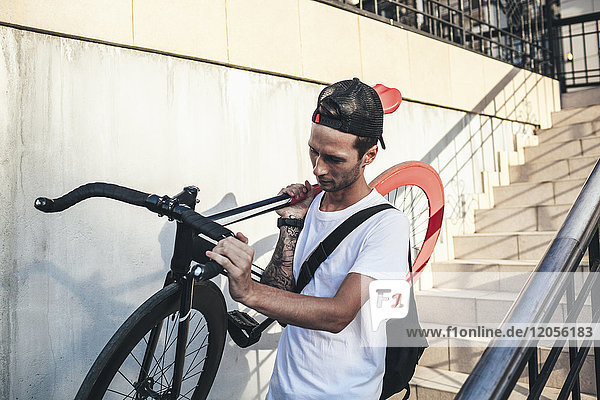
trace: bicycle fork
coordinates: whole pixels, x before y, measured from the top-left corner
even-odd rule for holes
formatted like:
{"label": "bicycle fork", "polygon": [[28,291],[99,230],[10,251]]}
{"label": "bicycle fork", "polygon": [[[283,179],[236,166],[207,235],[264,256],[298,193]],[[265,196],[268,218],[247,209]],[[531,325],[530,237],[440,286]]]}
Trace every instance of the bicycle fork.
{"label": "bicycle fork", "polygon": [[[158,362],[155,358],[155,353],[162,329],[163,321],[154,327],[150,334],[136,385],[136,400],[151,398],[157,400],[175,400],[180,394],[183,376],[187,341],[188,337],[193,295],[194,279],[190,271],[193,249],[193,230],[178,221],[176,233],[174,251],[171,263],[171,270],[167,275],[164,287],[176,281],[180,286],[180,301],[179,311],[177,315],[178,322],[176,346],[171,387],[161,394],[153,388],[155,383],[149,376],[150,368],[153,361]],[[197,188],[189,187],[175,197],[179,200],[194,209]]]}
{"label": "bicycle fork", "polygon": [[[162,329],[163,322],[162,321],[151,330],[136,384],[136,400],[141,400],[149,398],[157,400],[176,400],[180,393],[184,372],[185,363],[186,347],[189,331],[189,327],[192,304],[194,281],[192,277],[184,275],[178,279],[181,286],[180,308],[177,317],[177,335],[175,357],[173,364],[173,371],[171,387],[161,394],[153,388],[155,383],[149,376],[150,369],[153,361],[158,362],[155,357],[155,353]],[[168,275],[165,286],[173,281],[172,277]]]}

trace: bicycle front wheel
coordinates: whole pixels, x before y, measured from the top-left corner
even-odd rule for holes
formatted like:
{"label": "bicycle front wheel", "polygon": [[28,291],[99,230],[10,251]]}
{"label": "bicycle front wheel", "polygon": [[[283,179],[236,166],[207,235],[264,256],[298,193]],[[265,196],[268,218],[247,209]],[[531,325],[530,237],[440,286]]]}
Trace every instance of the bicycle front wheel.
{"label": "bicycle front wheel", "polygon": [[[76,400],[107,399],[169,399],[175,354],[180,296],[180,286],[176,283],[172,283],[159,291],[138,308],[116,332],[101,352],[85,378],[76,396]],[[222,356],[226,333],[226,305],[222,294],[216,285],[210,281],[195,284],[182,384],[179,399],[203,400],[207,397],[215,377]],[[159,334],[149,368],[141,373],[146,377],[143,382],[137,382],[151,333],[154,327],[159,327],[154,334]]]}

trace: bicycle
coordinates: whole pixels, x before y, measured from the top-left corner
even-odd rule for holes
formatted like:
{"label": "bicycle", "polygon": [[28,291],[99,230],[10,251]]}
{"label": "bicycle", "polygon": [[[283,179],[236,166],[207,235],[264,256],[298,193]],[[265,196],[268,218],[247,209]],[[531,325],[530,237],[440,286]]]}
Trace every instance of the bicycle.
{"label": "bicycle", "polygon": [[[222,357],[227,331],[239,347],[247,347],[257,342],[262,334],[274,321],[268,318],[260,323],[246,313],[238,311],[227,312],[223,293],[210,279],[221,273],[226,275],[222,267],[204,255],[204,251],[211,248],[221,239],[234,235],[226,226],[285,206],[293,202],[286,194],[204,217],[194,211],[198,189],[192,185],[173,197],[154,195],[107,183],[91,183],[82,186],[55,200],[41,197],[35,200],[35,207],[42,212],[60,212],[87,198],[94,197],[105,197],[144,207],[157,214],[177,221],[176,237],[170,270],[167,274],[163,288],[149,298],[128,318],[107,343],[90,369],[76,395],[76,399],[127,398],[134,399],[206,399],[214,381]],[[440,232],[444,206],[443,186],[437,173],[429,165],[419,162],[409,162],[399,164],[385,171],[369,184],[405,212],[412,222],[410,236],[414,277],[418,277],[431,256]],[[259,280],[262,273],[260,267],[253,265],[253,279]]]}

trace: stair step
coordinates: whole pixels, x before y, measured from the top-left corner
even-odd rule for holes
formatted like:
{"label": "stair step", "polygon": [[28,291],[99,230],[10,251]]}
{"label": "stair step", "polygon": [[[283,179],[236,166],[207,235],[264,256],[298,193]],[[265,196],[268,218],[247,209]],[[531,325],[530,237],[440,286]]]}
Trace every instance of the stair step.
{"label": "stair step", "polygon": [[586,107],[591,105],[600,104],[600,87],[593,88],[587,89],[561,94],[561,109]]}
{"label": "stair step", "polygon": [[598,160],[598,156],[590,156],[586,157],[576,157],[568,159],[558,160],[536,161],[529,162],[523,165],[511,166],[509,173],[511,183],[526,182],[537,182],[572,179],[587,179]]}
{"label": "stair step", "polygon": [[[585,360],[579,375],[581,393],[592,395],[596,395],[594,356],[592,347]],[[568,348],[563,348],[554,369],[551,373],[546,386],[557,388],[561,387],[567,377],[570,367],[568,351]],[[540,370],[544,362],[547,358],[551,349],[544,347],[538,349],[538,355]]]}
{"label": "stair step", "polygon": [[516,298],[518,293],[472,290],[435,288],[414,292],[420,320],[424,323],[430,323],[459,326],[476,325],[477,323],[498,324],[503,318]]}
{"label": "stair step", "polygon": [[576,139],[564,142],[555,142],[543,143],[537,146],[527,147],[524,149],[525,159],[526,162],[531,162],[549,160],[561,160],[574,157],[585,156],[595,156],[600,155],[600,137],[591,137],[593,138]]}
{"label": "stair step", "polygon": [[[537,262],[533,261],[490,260],[452,260],[431,264],[431,283],[434,288],[447,289],[494,291],[520,292],[531,274],[537,266]],[[587,261],[583,260],[581,268],[575,275],[575,290],[579,291],[588,275]]]}
{"label": "stair step", "polygon": [[519,292],[531,273],[537,265],[537,262],[499,260],[492,262],[486,261],[464,260],[452,260],[450,261],[431,263],[432,279],[433,287],[438,288],[479,290],[492,291],[498,291]]}
{"label": "stair step", "polygon": [[477,259],[528,260],[539,261],[544,253],[547,247],[556,235],[556,232],[511,232],[507,233],[480,233],[468,235],[453,236],[455,259]]}
{"label": "stair step", "polygon": [[594,106],[571,108],[552,113],[551,117],[552,119],[552,126],[554,127],[570,125],[579,123],[592,121],[600,119],[600,105],[592,105]]}
{"label": "stair step", "polygon": [[[419,366],[467,374],[471,373],[478,361],[489,344],[490,340],[478,339],[439,338],[435,339],[429,338],[429,346],[425,351],[419,361]],[[568,373],[569,365],[568,347],[563,347],[557,363],[546,385],[551,388],[560,388]],[[580,378],[582,392],[595,395],[595,381],[593,347],[588,354],[581,371]],[[540,371],[550,351],[550,347],[538,347],[538,363]],[[439,329],[443,332],[447,331],[448,325],[422,323],[424,329]],[[528,383],[528,373],[525,369],[519,381],[523,383]]]}
{"label": "stair step", "polygon": [[552,231],[560,229],[570,209],[570,205],[537,205],[539,206],[516,207],[497,208],[487,209],[479,209],[475,210],[475,232],[501,232],[514,231],[518,232],[529,231]]}
{"label": "stair step", "polygon": [[[435,288],[414,292],[420,320],[424,323],[432,323],[444,325],[467,326],[482,324],[499,324],[506,314],[519,293],[493,291]],[[562,320],[562,309],[557,309],[556,316],[558,321]]]}
{"label": "stair step", "polygon": [[539,143],[544,143],[565,142],[580,139],[600,136],[600,121],[594,122],[585,122],[583,123],[537,130],[536,133],[539,139]]}
{"label": "stair step", "polygon": [[[487,290],[453,289],[441,288],[433,288],[414,292],[420,321],[424,324],[432,323],[439,325],[449,325],[461,327],[468,327],[481,325],[487,327],[497,326],[503,320],[519,293]],[[566,320],[567,312],[567,305],[564,297],[560,302],[550,320],[551,323],[562,323]],[[592,321],[591,302],[588,297],[576,321]]]}
{"label": "stair step", "polygon": [[[468,377],[468,374],[452,371],[431,368],[418,365],[411,383],[411,394],[410,399],[421,400],[450,400],[454,398]],[[513,400],[526,400],[529,391],[527,383],[522,382],[518,382],[508,399]],[[553,400],[557,398],[561,389],[550,387],[545,387],[540,398],[541,400]],[[582,393],[581,400],[592,400],[596,398],[588,394]],[[388,399],[392,400],[397,400],[402,399],[403,393],[392,396]]]}
{"label": "stair step", "polygon": [[562,180],[542,182],[531,182],[515,183],[505,186],[498,186],[493,188],[495,207],[516,207],[542,205],[572,205],[576,199],[586,179],[569,179],[567,180]]}

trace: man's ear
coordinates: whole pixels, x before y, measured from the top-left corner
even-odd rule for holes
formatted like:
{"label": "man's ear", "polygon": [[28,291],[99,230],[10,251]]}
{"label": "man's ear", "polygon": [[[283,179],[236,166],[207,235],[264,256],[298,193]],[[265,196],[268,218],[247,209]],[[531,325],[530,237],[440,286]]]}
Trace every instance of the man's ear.
{"label": "man's ear", "polygon": [[373,162],[377,154],[378,150],[378,146],[374,145],[369,149],[367,151],[363,156],[362,161],[362,165],[363,167]]}

